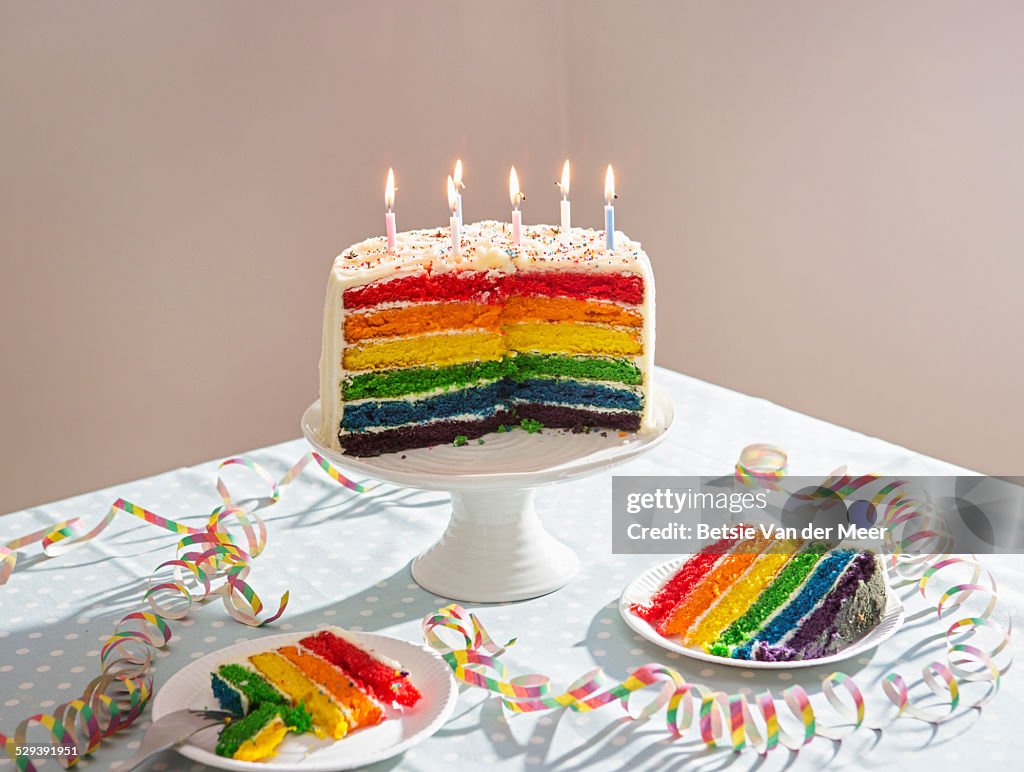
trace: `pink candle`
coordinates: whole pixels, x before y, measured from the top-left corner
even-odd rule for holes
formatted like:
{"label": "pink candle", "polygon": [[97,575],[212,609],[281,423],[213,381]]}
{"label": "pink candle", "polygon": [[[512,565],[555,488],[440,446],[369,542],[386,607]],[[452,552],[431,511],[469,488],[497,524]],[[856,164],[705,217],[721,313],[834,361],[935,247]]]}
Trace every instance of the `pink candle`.
{"label": "pink candle", "polygon": [[396,247],[396,227],[395,214],[392,212],[386,212],[386,227],[388,250],[391,251],[395,251]]}
{"label": "pink candle", "polygon": [[450,226],[453,256],[458,259],[461,255],[461,222],[457,210],[457,196],[455,184],[451,175],[447,176],[447,191],[450,214]]}
{"label": "pink candle", "polygon": [[560,203],[561,226],[560,231],[563,236],[567,236],[571,228],[571,214],[570,203],[568,199],[570,184],[570,165],[568,160],[566,160],[563,167],[561,181],[557,183],[562,195],[562,199]]}
{"label": "pink candle", "polygon": [[465,186],[462,180],[463,169],[461,159],[457,159],[454,171],[453,180],[456,192],[456,211],[455,215],[458,220],[460,231],[463,224],[462,201],[462,196],[461,191]]}
{"label": "pink candle", "polygon": [[526,199],[520,189],[517,173],[513,165],[510,172],[509,184],[510,196],[513,208],[512,217],[513,241],[516,247],[522,247],[522,222],[520,208],[520,203]]}
{"label": "pink candle", "polygon": [[393,169],[389,167],[385,195],[385,200],[387,208],[386,217],[387,249],[393,252],[396,248],[396,224],[395,215],[393,209],[395,191],[394,176]]}

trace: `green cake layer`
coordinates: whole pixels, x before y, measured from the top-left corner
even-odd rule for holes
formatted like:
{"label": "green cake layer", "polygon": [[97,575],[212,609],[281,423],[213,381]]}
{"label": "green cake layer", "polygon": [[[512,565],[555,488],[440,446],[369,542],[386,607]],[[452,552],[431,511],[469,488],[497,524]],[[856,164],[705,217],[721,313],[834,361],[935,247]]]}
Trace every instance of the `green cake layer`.
{"label": "green cake layer", "polygon": [[215,751],[219,756],[234,757],[243,743],[254,738],[266,727],[279,717],[288,730],[300,734],[312,731],[313,727],[311,715],[302,704],[294,708],[276,704],[265,703],[241,719],[228,723],[221,732]]}
{"label": "green cake layer", "polygon": [[511,360],[514,370],[513,377],[518,380],[541,376],[550,376],[578,378],[602,381],[618,382],[628,385],[639,385],[642,381],[642,372],[631,360],[599,357],[569,356],[554,354],[540,354],[520,353]]}
{"label": "green cake layer", "polygon": [[228,663],[220,667],[213,676],[213,690],[223,706],[229,695],[217,693],[224,691],[224,686],[217,683],[218,678],[234,689],[244,700],[244,705],[240,700],[234,711],[239,715],[244,715],[248,711],[266,704],[275,705],[287,705],[287,699],[271,684],[259,674],[247,667],[234,663]]}
{"label": "green cake layer", "polygon": [[539,377],[563,377],[623,383],[630,386],[642,383],[642,374],[634,363],[625,359],[547,354],[521,354],[498,361],[477,362],[436,368],[425,367],[364,373],[346,379],[343,384],[343,396],[346,401],[371,398],[394,398],[441,389],[452,389],[507,378],[518,381]]}

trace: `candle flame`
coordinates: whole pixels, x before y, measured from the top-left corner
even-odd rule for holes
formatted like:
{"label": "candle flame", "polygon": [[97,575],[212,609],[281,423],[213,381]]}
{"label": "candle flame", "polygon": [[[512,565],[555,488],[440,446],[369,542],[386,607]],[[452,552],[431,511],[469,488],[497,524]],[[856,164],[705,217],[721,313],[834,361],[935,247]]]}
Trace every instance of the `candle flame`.
{"label": "candle flame", "polygon": [[568,199],[570,187],[570,161],[567,159],[564,164],[560,181],[559,186],[563,199]]}
{"label": "candle flame", "polygon": [[517,174],[513,165],[510,170],[509,185],[510,199],[514,209],[518,210],[520,204],[525,198],[521,191]]}
{"label": "candle flame", "polygon": [[453,182],[457,190],[465,187],[462,179],[463,173],[463,168],[461,159],[457,159],[454,170]]}
{"label": "candle flame", "polygon": [[611,205],[616,197],[615,190],[615,185],[614,174],[612,166],[609,164],[607,168],[605,184],[605,200],[607,205]]}
{"label": "candle flame", "polygon": [[455,216],[457,209],[457,197],[455,183],[451,175],[447,175],[447,191],[448,203],[451,215]]}
{"label": "candle flame", "polygon": [[394,170],[389,166],[385,192],[385,202],[389,213],[392,211],[394,203],[395,193]]}

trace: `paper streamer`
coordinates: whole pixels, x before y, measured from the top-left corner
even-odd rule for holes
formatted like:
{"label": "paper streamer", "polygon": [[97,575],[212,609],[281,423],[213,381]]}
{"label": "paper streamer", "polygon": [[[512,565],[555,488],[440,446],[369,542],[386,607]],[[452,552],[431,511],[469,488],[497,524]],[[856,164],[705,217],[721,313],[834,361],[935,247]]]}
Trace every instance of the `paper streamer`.
{"label": "paper streamer", "polygon": [[[834,672],[822,679],[821,692],[828,709],[815,709],[806,690],[796,684],[776,695],[769,690],[753,696],[720,691],[703,684],[688,682],[677,670],[657,663],[641,666],[620,682],[613,681],[599,668],[587,672],[561,692],[553,692],[549,677],[537,674],[511,677],[500,656],[516,639],[498,647],[478,618],[460,605],[449,605],[423,619],[423,637],[448,663],[458,681],[495,693],[510,712],[522,713],[563,708],[585,713],[617,702],[632,719],[648,718],[663,710],[667,731],[677,737],[694,730],[707,746],[727,746],[738,752],[749,747],[762,754],[780,747],[795,750],[819,736],[838,742],[861,726],[880,731],[901,715],[938,725],[967,709],[980,708],[996,696],[1001,676],[1011,665],[1010,624],[1005,628],[992,618],[999,606],[995,580],[974,557],[924,553],[923,549],[942,536],[927,497],[914,497],[903,480],[886,483],[871,500],[884,514],[882,522],[890,536],[894,574],[917,584],[921,595],[945,625],[945,661],[933,661],[922,670],[923,698],[912,700],[907,680],[897,672],[887,674],[880,686],[891,708],[889,718],[869,717],[864,692],[856,680],[844,672]],[[745,448],[736,467],[737,481],[782,492],[787,464],[785,451],[762,443]],[[880,479],[875,476],[852,477],[839,470],[819,488],[822,496],[844,496]],[[937,601],[930,600],[929,587],[940,573],[955,566],[971,570],[971,581],[943,587]],[[949,622],[945,617],[975,594],[989,599],[982,612]],[[989,686],[977,699],[965,702],[961,687],[970,682]],[[1000,668],[996,659],[1005,652],[1006,663]],[[923,707],[939,700],[940,707]]]}
{"label": "paper streamer", "polygon": [[[222,475],[225,467],[242,465],[266,482],[271,490],[265,504],[278,503],[284,489],[314,460],[334,480],[355,493],[365,493],[376,487],[352,482],[315,451],[304,456],[277,481],[260,465],[244,457],[229,458],[219,465],[216,487],[223,503],[211,512],[205,528],[196,528],[163,517],[119,497],[102,520],[87,531],[81,518],[70,519],[0,545],[0,586],[4,585],[15,569],[18,549],[41,542],[45,556],[58,557],[98,537],[120,513],[130,515],[182,537],[176,544],[176,558],[161,563],[150,576],[142,601],[149,609],[131,613],[120,620],[100,652],[101,673],[87,685],[82,695],[55,708],[52,713],[32,715],[21,722],[10,737],[0,731],[0,742],[19,770],[36,772],[31,756],[15,755],[17,746],[46,744],[75,749],[75,755],[56,755],[39,758],[56,758],[67,767],[97,748],[104,738],[132,725],[143,713],[153,693],[153,652],[166,645],[172,635],[168,621],[184,618],[193,605],[219,595],[229,615],[242,624],[261,627],[278,619],[288,605],[288,592],[283,593],[274,612],[261,620],[265,605],[247,580],[254,560],[266,547],[267,533],[264,521],[255,511],[236,504]],[[38,726],[45,730],[45,739],[40,741]]]}

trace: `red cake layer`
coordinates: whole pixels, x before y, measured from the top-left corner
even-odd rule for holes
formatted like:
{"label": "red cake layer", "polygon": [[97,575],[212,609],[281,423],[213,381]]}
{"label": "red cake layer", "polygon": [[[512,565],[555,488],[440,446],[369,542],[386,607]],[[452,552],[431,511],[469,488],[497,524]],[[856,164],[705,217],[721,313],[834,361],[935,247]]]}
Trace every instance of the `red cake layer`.
{"label": "red cake layer", "polygon": [[501,274],[490,275],[483,271],[459,271],[439,274],[427,273],[372,283],[364,286],[351,288],[345,291],[343,296],[345,309],[367,308],[383,303],[398,302],[453,301],[471,301],[481,303],[500,303],[505,295],[505,277]]}
{"label": "red cake layer", "polygon": [[736,543],[739,539],[721,539],[692,557],[681,566],[665,585],[656,592],[647,606],[635,604],[631,607],[634,613],[652,625],[660,628],[662,622],[670,615],[671,611],[688,597],[696,585],[709,573],[720,557]]}
{"label": "red cake layer", "polygon": [[376,282],[364,286],[350,288],[343,293],[345,309],[367,308],[390,302],[469,301],[481,303],[500,303],[507,295],[528,296],[534,295],[564,297],[587,300],[607,300],[640,306],[644,295],[643,280],[639,275],[630,273],[606,273],[594,271],[529,271],[511,275],[467,270],[439,274],[429,273]]}
{"label": "red cake layer", "polygon": [[322,631],[300,640],[301,645],[330,662],[364,685],[376,698],[386,705],[394,703],[410,708],[420,700],[421,694],[409,680],[407,673],[399,671],[375,658],[368,652],[350,643],[343,638],[329,631]]}
{"label": "red cake layer", "polygon": [[530,271],[510,276],[508,283],[507,295],[527,295],[560,296],[581,299],[609,300],[634,305],[642,304],[644,291],[642,278],[638,274],[628,273],[607,273],[595,271]]}

